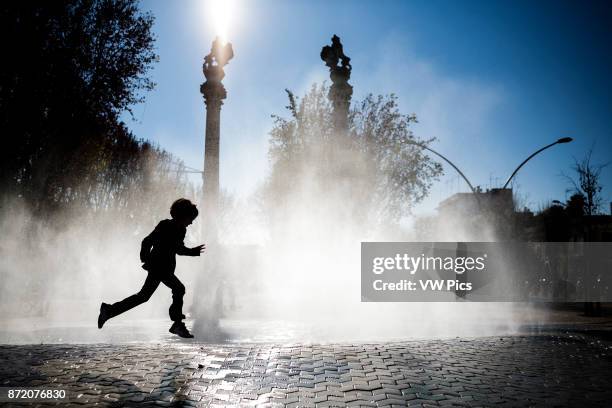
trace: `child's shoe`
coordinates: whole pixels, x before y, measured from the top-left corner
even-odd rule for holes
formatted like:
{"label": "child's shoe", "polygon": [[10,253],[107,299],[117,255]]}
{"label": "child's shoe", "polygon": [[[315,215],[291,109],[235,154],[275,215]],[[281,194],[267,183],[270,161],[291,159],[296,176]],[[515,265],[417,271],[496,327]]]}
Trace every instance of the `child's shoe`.
{"label": "child's shoe", "polygon": [[110,307],[111,306],[105,303],[102,303],[100,307],[100,313],[98,319],[98,328],[101,329],[106,321],[112,317],[112,316],[109,309]]}
{"label": "child's shoe", "polygon": [[194,336],[190,333],[186,327],[183,322],[174,322],[170,329],[169,328],[169,332],[177,335],[184,338],[193,338]]}

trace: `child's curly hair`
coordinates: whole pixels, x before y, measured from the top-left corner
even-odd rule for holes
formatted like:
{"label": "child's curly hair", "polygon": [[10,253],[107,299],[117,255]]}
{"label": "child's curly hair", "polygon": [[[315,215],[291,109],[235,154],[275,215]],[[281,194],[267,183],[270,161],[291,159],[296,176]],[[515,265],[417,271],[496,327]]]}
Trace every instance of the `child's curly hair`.
{"label": "child's curly hair", "polygon": [[193,221],[198,215],[198,210],[196,206],[189,200],[184,198],[180,198],[173,203],[170,209],[170,214],[173,219],[181,217],[190,217]]}

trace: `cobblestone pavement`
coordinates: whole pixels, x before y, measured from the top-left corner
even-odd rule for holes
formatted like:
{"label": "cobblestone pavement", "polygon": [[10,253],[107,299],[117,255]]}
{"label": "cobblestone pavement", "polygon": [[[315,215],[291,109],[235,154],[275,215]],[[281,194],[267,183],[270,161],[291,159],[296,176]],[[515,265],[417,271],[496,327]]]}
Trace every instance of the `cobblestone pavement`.
{"label": "cobblestone pavement", "polygon": [[[397,343],[310,345],[283,346],[266,344],[218,345],[186,343],[108,345],[50,345],[0,346],[0,386],[61,388],[66,390],[69,398],[61,405],[118,407],[161,406],[296,406],[303,407],[361,406],[610,406],[612,398],[612,348],[608,342],[593,337],[562,335],[534,335],[415,341]],[[27,403],[20,406],[47,406],[41,403]],[[19,406],[13,402],[4,406]]]}

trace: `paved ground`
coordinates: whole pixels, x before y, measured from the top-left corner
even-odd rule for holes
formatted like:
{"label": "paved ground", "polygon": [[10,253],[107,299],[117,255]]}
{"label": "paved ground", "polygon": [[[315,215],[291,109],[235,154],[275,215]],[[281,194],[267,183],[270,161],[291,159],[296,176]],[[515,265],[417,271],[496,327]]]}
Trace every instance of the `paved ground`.
{"label": "paved ground", "polygon": [[[67,391],[69,404],[84,406],[252,406],[432,406],[608,406],[612,400],[612,347],[610,342],[593,336],[565,334],[549,334],[350,345],[313,345],[281,346],[260,344],[224,345],[177,343],[118,345],[44,345],[0,346],[0,386],[61,388]],[[20,406],[46,406],[39,403],[28,403]]]}

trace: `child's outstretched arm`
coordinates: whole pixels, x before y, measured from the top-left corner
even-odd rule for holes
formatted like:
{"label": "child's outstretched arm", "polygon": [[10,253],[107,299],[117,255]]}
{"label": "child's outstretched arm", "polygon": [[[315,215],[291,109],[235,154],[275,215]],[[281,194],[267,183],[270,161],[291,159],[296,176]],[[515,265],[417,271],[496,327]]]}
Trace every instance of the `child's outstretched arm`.
{"label": "child's outstretched arm", "polygon": [[177,251],[177,255],[194,256],[198,256],[205,251],[205,244],[200,245],[192,248],[188,248],[183,245],[185,244],[182,244]]}

